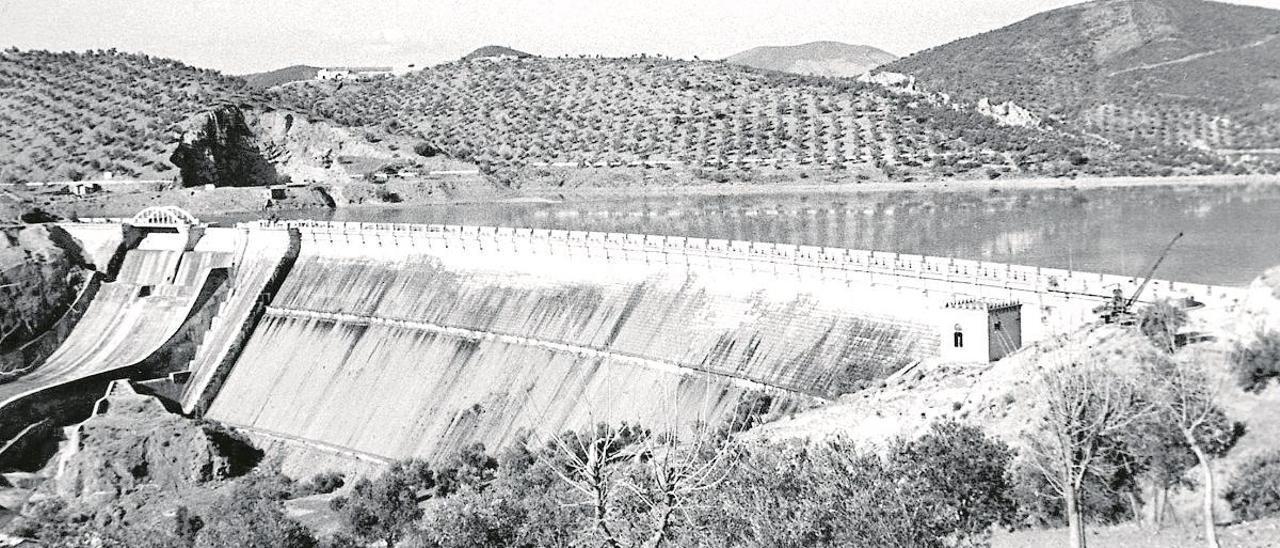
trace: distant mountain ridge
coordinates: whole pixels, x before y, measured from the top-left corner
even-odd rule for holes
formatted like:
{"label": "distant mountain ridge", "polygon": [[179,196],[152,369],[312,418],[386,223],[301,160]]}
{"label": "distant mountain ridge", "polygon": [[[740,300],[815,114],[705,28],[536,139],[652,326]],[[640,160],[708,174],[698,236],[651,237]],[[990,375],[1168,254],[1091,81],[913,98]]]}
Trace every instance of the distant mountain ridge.
{"label": "distant mountain ridge", "polygon": [[246,75],[241,77],[252,87],[258,89],[264,89],[287,83],[314,79],[322,68],[304,65],[295,65],[267,72]]}
{"label": "distant mountain ridge", "polygon": [[793,46],[772,46],[758,47],[727,57],[726,62],[760,69],[811,76],[840,77],[855,77],[899,58],[895,55],[871,46],[849,44],[831,41],[821,41]]}
{"label": "distant mountain ridge", "polygon": [[1013,101],[1058,126],[1070,126],[1125,146],[1189,146],[1209,150],[1273,148],[1280,139],[1280,10],[1196,0],[1103,0],[1052,10],[1000,29],[924,51],[882,67],[886,71],[913,75],[925,90],[947,93],[961,102],[975,103],[985,97],[993,103]]}
{"label": "distant mountain ridge", "polygon": [[483,58],[507,57],[524,58],[533,57],[533,55],[528,53],[505,46],[490,45],[481,47],[464,56],[461,60],[465,61]]}

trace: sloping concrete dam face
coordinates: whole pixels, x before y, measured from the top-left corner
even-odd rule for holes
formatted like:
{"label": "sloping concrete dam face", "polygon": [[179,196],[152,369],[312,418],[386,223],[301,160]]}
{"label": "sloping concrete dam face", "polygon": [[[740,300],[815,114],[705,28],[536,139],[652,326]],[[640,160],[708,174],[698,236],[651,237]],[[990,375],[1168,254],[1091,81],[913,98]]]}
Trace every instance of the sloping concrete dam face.
{"label": "sloping concrete dam face", "polygon": [[626,261],[615,255],[563,254],[514,249],[506,243],[441,236],[411,247],[376,238],[338,239],[327,233],[303,230],[300,255],[206,416],[285,443],[294,456],[324,452],[377,459],[446,457],[462,445],[479,441],[494,449],[515,440],[521,430],[550,434],[595,423],[629,421],[661,429],[717,421],[747,395],[766,391],[789,403],[837,394],[858,379],[877,379],[934,352],[938,343],[935,332],[910,315],[885,314],[884,310],[912,310],[912,297],[877,288],[722,268]]}
{"label": "sloping concrete dam face", "polygon": [[183,353],[190,351],[189,338],[200,336],[207,326],[196,314],[216,299],[219,291],[225,291],[225,270],[232,256],[229,250],[188,249],[186,235],[158,233],[145,236],[135,248],[125,252],[115,280],[103,283],[83,314],[54,352],[41,362],[9,373],[0,387],[0,443],[13,441],[31,423],[49,421],[60,426],[85,413],[110,379],[130,376],[130,370],[151,368],[184,358]]}

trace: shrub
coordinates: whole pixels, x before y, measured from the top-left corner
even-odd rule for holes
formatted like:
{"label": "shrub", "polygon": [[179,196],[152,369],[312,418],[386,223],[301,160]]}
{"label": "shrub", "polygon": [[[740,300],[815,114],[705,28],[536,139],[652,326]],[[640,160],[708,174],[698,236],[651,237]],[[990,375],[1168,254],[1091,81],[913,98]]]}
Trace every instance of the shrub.
{"label": "shrub", "polygon": [[424,462],[411,460],[395,463],[376,479],[362,478],[354,484],[350,496],[338,497],[331,501],[331,508],[337,511],[345,530],[366,543],[384,541],[389,548],[393,548],[407,533],[412,525],[423,515],[418,505],[420,493],[435,487],[435,476]]}
{"label": "shrub", "polygon": [[915,440],[898,442],[891,449],[889,459],[890,470],[899,482],[904,483],[917,492],[916,496],[930,508],[927,519],[929,527],[943,535],[955,535],[961,538],[973,538],[983,534],[994,524],[1011,524],[1016,514],[1007,472],[1014,454],[1006,444],[988,437],[978,428],[952,421],[934,423],[929,432]]}
{"label": "shrub", "polygon": [[1274,331],[1258,333],[1257,339],[1247,346],[1239,346],[1231,353],[1231,360],[1239,384],[1247,391],[1257,392],[1265,388],[1271,379],[1280,376],[1280,332]]}
{"label": "shrub", "polygon": [[1187,317],[1185,311],[1166,300],[1161,300],[1138,310],[1137,320],[1140,331],[1158,348],[1164,351],[1172,353],[1176,348],[1176,333],[1187,323]]}
{"label": "shrub", "polygon": [[[1031,527],[1065,527],[1067,522],[1062,498],[1047,481],[1041,471],[1027,462],[1020,460],[1010,470],[1011,496],[1017,509],[1016,520],[1019,525]],[[1090,474],[1085,479],[1080,495],[1080,503],[1084,516],[1090,516],[1095,523],[1112,524],[1128,521],[1132,516],[1132,509],[1123,492],[1114,488],[1096,475]]]}
{"label": "shrub", "polygon": [[430,158],[443,154],[443,150],[428,142],[421,142],[414,145],[413,151],[420,156]]}
{"label": "shrub", "polygon": [[772,409],[774,402],[773,396],[763,392],[754,391],[739,400],[730,416],[724,418],[721,428],[724,433],[734,433],[746,431],[764,422],[766,417]]}
{"label": "shrub", "polygon": [[734,546],[895,546],[940,547],[975,542],[994,524],[1012,520],[1014,513],[1005,467],[1013,455],[1004,444],[989,439],[976,429],[951,422],[937,424],[918,440],[896,442],[886,460],[859,449],[841,439],[814,445],[793,444],[748,446],[720,486],[708,493],[701,506],[710,509],[699,516],[689,532],[697,537],[693,545]]}
{"label": "shrub", "polygon": [[215,548],[229,546],[249,548],[312,548],[318,543],[305,528],[284,514],[282,502],[283,494],[280,481],[261,477],[261,481],[249,481],[237,486],[221,497],[204,516],[204,523],[195,539],[195,548]]}
{"label": "shrub", "polygon": [[304,483],[300,484],[295,490],[292,498],[307,496],[318,494],[329,494],[339,489],[345,485],[345,478],[342,473],[331,471],[317,474]]}
{"label": "shrub", "polygon": [[1252,520],[1280,514],[1280,451],[1274,451],[1260,455],[1245,464],[1231,483],[1224,496],[1237,516],[1247,520]]}
{"label": "shrub", "polygon": [[402,197],[397,193],[384,188],[380,187],[375,192],[375,196],[381,201],[385,203],[398,203],[402,202]]}

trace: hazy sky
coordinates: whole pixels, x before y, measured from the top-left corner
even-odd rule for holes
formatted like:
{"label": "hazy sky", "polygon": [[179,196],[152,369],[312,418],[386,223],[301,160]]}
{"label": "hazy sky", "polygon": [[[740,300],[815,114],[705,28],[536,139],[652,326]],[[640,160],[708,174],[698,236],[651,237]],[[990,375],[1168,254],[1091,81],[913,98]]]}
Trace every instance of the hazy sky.
{"label": "hazy sky", "polygon": [[[432,64],[453,59],[485,44],[507,45],[539,55],[660,53],[680,57],[720,58],[758,45],[789,45],[824,39],[871,45],[902,55],[1002,26],[1044,10],[1078,3],[1074,0],[631,0],[395,0],[358,2],[335,0],[0,0],[0,46],[57,50],[107,48],[172,57],[197,66],[237,73],[267,70],[293,64],[338,65]],[[1239,3],[1280,9],[1280,0],[1234,0]]]}

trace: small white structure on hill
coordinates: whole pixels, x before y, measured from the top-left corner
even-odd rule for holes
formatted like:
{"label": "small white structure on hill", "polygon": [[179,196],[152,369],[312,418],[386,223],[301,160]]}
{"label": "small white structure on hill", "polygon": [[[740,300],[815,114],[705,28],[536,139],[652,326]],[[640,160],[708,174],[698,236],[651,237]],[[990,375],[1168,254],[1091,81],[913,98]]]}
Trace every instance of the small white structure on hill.
{"label": "small white structure on hill", "polygon": [[416,69],[414,64],[393,67],[333,67],[320,69],[314,78],[318,80],[341,80],[354,81],[365,80],[387,76],[402,76]]}
{"label": "small white structure on hill", "polygon": [[946,361],[980,363],[996,361],[1022,347],[1021,326],[1021,303],[1014,301],[990,301],[978,299],[967,299],[951,302],[945,305],[939,317],[939,326],[942,333],[939,356]]}

